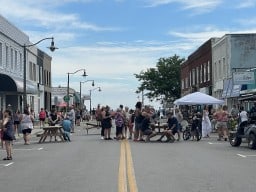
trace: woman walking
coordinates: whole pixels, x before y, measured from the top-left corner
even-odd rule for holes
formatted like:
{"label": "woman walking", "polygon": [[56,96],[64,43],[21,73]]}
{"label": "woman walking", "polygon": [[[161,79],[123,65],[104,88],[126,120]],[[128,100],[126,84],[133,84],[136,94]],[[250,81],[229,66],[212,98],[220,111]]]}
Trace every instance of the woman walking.
{"label": "woman walking", "polygon": [[14,138],[14,127],[12,117],[11,111],[9,110],[5,110],[4,114],[3,125],[3,140],[5,144],[6,154],[7,152],[7,157],[2,160],[12,160],[12,142]]}
{"label": "woman walking", "polygon": [[209,115],[208,106],[204,106],[202,120],[202,137],[205,138],[210,137],[211,129],[212,131],[211,122],[209,118]]}
{"label": "woman walking", "polygon": [[24,109],[24,114],[21,115],[21,119],[20,120],[22,132],[23,133],[24,143],[25,145],[29,145],[30,143],[30,138],[33,127],[33,123],[34,119],[32,115],[31,116],[28,110],[29,109]]}

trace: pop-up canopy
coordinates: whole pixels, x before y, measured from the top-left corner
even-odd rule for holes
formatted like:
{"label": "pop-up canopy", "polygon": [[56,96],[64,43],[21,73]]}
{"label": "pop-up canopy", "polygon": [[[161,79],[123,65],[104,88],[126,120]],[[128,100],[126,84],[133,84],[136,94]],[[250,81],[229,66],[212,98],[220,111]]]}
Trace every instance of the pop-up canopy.
{"label": "pop-up canopy", "polygon": [[179,99],[175,100],[174,103],[176,105],[192,105],[209,104],[222,104],[225,102],[222,100],[220,100],[213,97],[209,95],[199,92],[195,92],[184,96]]}

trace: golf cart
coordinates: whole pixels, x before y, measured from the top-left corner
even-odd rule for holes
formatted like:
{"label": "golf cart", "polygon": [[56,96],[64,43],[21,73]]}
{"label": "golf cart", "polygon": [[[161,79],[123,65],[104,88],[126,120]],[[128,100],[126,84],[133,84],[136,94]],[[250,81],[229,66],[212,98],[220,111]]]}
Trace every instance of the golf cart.
{"label": "golf cart", "polygon": [[248,147],[251,149],[256,149],[256,126],[255,122],[252,122],[252,120],[249,124],[247,121],[239,124],[236,131],[231,131],[229,136],[229,140],[230,144],[234,147],[237,147],[241,145],[243,138],[248,142]]}

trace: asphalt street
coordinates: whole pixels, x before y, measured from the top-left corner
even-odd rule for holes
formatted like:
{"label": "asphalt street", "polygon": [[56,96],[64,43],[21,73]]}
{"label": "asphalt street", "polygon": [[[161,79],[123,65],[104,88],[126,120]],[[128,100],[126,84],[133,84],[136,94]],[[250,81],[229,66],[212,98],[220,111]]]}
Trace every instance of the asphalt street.
{"label": "asphalt street", "polygon": [[[256,151],[248,149],[245,143],[239,148],[231,147],[228,142],[218,141],[215,134],[209,139],[204,139],[198,142],[194,141],[181,141],[173,143],[159,143],[154,141],[147,143],[128,141],[106,141],[100,139],[100,129],[89,130],[89,135],[87,135],[85,130],[79,126],[71,137],[72,141],[63,143],[62,142],[37,144],[40,138],[33,136],[31,145],[24,145],[21,138],[13,144],[14,152],[12,161],[4,161],[0,160],[0,192],[46,192],[50,191],[61,192],[118,192],[127,191],[156,192],[160,191],[183,192],[187,191],[194,192],[254,192],[256,186],[255,182],[256,166]],[[1,149],[0,154],[1,160],[5,155],[5,151]]]}

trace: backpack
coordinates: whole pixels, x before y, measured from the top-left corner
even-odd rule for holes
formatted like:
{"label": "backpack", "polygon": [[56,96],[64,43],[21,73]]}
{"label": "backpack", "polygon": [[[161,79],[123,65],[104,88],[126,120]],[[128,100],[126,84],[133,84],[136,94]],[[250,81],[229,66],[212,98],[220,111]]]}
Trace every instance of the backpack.
{"label": "backpack", "polygon": [[121,114],[119,113],[117,113],[115,117],[115,122],[116,126],[121,127],[124,125],[124,120]]}

